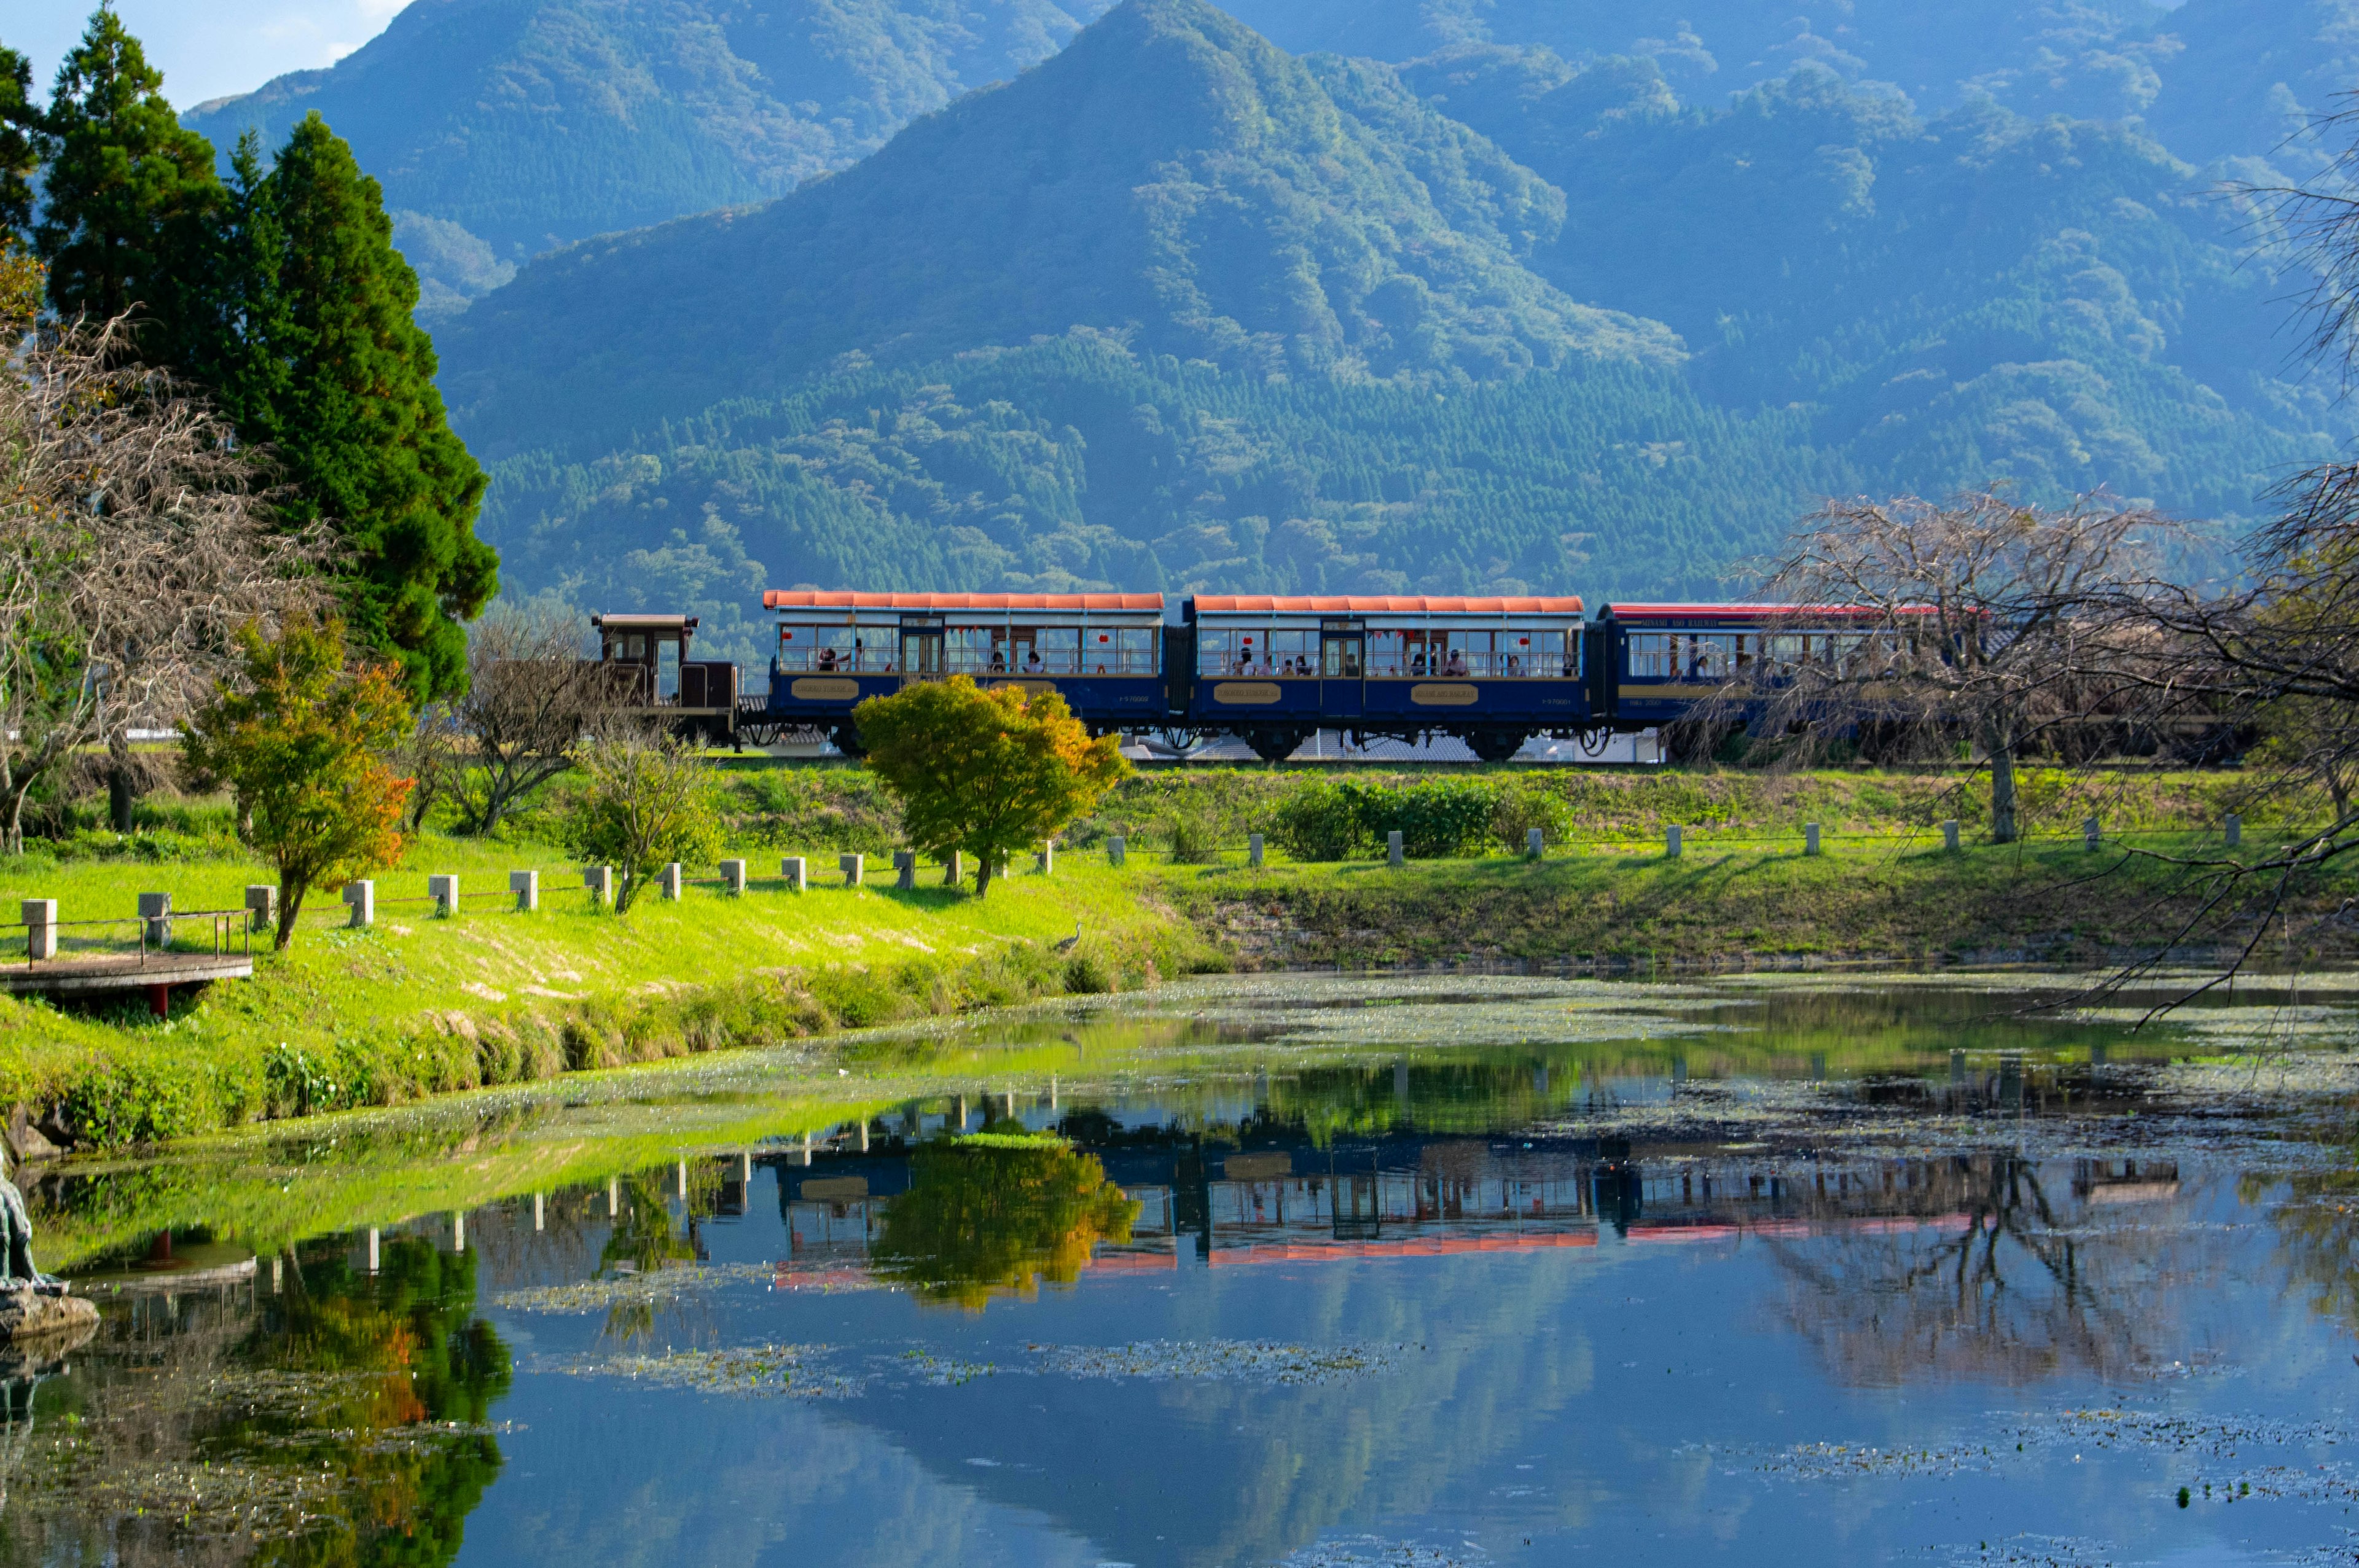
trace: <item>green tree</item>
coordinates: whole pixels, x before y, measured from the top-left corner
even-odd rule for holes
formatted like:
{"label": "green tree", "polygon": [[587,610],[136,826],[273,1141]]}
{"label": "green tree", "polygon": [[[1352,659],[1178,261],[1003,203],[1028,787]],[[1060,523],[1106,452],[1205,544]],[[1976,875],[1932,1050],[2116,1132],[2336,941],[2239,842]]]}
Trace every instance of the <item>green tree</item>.
{"label": "green tree", "polygon": [[242,681],[223,684],[190,723],[182,763],[193,781],[228,785],[250,829],[249,839],[278,867],[280,897],[276,948],[288,946],[305,896],[314,885],[340,881],[393,863],[401,851],[400,814],[412,784],[385,760],[408,733],[413,713],[393,668],[376,664],[347,669],[344,626],[332,617],[321,623],[299,614],[288,617],[275,641],[251,622],[237,634],[244,665]]}
{"label": "green tree", "polygon": [[378,182],[363,173],[348,146],[314,113],[299,124],[266,175],[254,143],[244,140],[234,157],[223,243],[213,268],[220,323],[198,373],[213,385],[246,442],[272,446],[290,484],[289,525],[327,519],[351,549],[342,599],[355,638],[400,664],[413,702],[457,695],[467,688],[467,641],[460,622],[478,614],[497,589],[497,555],[473,533],[487,480],[446,420],[431,341],[411,317],[419,297],[416,276],[394,246]]}
{"label": "green tree", "polygon": [[23,233],[31,221],[33,203],[32,177],[39,165],[33,137],[40,115],[31,98],[31,62],[20,52],[0,45],[0,242],[11,241]]}
{"label": "green tree", "polygon": [[575,754],[584,783],[568,807],[560,828],[566,847],[587,860],[617,868],[624,876],[616,899],[616,914],[625,914],[645,884],[670,862],[701,863],[714,857],[720,840],[718,816],[708,768],[695,754],[672,739],[629,727],[619,727],[583,742]]}
{"label": "green tree", "polygon": [[921,853],[965,852],[978,860],[976,896],[985,896],[997,859],[1051,837],[1132,772],[1113,735],[1093,740],[1053,689],[1030,692],[1012,683],[985,691],[963,675],[945,681],[914,684],[893,695],[859,703],[853,713],[869,766],[901,803],[908,840]]}
{"label": "green tree", "polygon": [[49,297],[60,312],[109,320],[136,308],[141,353],[149,361],[185,369],[204,339],[212,269],[207,264],[223,193],[215,171],[213,148],[203,136],[184,129],[160,91],[163,79],[108,4],[102,4],[58,73],[47,111],[39,116],[30,144],[41,158],[41,210],[33,230],[36,249],[49,266]]}

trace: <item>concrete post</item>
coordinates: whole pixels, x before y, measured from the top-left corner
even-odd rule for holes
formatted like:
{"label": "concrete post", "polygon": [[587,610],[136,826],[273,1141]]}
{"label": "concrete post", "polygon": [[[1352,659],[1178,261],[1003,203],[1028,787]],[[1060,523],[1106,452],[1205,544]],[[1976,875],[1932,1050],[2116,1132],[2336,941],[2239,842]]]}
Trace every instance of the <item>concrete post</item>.
{"label": "concrete post", "polygon": [[463,1211],[451,1211],[453,1254],[462,1254],[466,1251],[465,1230],[465,1217]]}
{"label": "concrete post", "polygon": [[145,925],[145,940],[148,946],[160,947],[169,944],[171,932],[169,917],[171,903],[170,894],[167,892],[143,892],[137,895],[137,912]]}
{"label": "concrete post", "polygon": [[593,906],[611,907],[614,897],[614,875],[613,868],[608,865],[584,868],[582,875],[584,884]]}
{"label": "concrete post", "polygon": [[1669,859],[1680,858],[1683,851],[1683,833],[1680,826],[1669,826],[1666,830],[1665,858]]}
{"label": "concrete post", "polygon": [[962,851],[952,850],[946,859],[943,886],[954,886],[962,881],[964,874],[964,863]]}
{"label": "concrete post", "polygon": [[1807,823],[1804,828],[1805,844],[1804,852],[1806,856],[1818,857],[1821,852],[1821,825],[1817,823]]}
{"label": "concrete post", "polygon": [[2084,847],[2093,852],[2101,847],[2102,838],[2100,820],[2096,817],[2093,816],[2083,821]]}
{"label": "concrete post", "polygon": [[1399,869],[1405,865],[1404,839],[1402,831],[1393,830],[1387,833],[1387,858],[1389,868]]}
{"label": "concrete post", "polygon": [[806,859],[799,856],[781,858],[781,874],[785,881],[788,891],[799,893],[807,891],[807,880]]}
{"label": "concrete post", "polygon": [[859,887],[863,885],[864,874],[864,854],[843,853],[839,855],[839,868],[842,874],[845,887]]}
{"label": "concrete post", "polygon": [[250,928],[256,933],[269,930],[275,925],[277,904],[277,888],[270,884],[249,884],[245,888],[244,907],[250,912]]}
{"label": "concrete post", "polygon": [[1526,858],[1536,861],[1544,859],[1544,831],[1538,827],[1527,828],[1526,847]]}
{"label": "concrete post", "polygon": [[863,1153],[868,1152],[870,1141],[869,1125],[865,1119],[855,1124],[853,1130],[853,1141],[856,1151]]}
{"label": "concrete post", "polygon": [[446,919],[455,917],[459,912],[460,879],[457,874],[435,874],[429,877],[429,895],[438,903],[440,916]]}
{"label": "concrete post", "polygon": [[1008,856],[1004,851],[997,854],[994,872],[995,879],[1006,881],[1010,876],[1010,863]]}
{"label": "concrete post", "polygon": [[1256,869],[1263,867],[1265,860],[1265,836],[1258,832],[1248,835],[1248,865]]}
{"label": "concrete post", "polygon": [[897,891],[913,891],[916,884],[917,858],[915,852],[910,850],[896,850],[893,856]]}
{"label": "concrete post", "polygon": [[1036,868],[1042,875],[1052,875],[1054,867],[1055,847],[1054,840],[1045,842],[1036,856]]}
{"label": "concrete post", "polygon": [[519,912],[533,912],[538,910],[539,903],[539,873],[536,871],[514,871],[509,873],[508,884],[515,900],[515,907]]}
{"label": "concrete post", "polygon": [[533,1200],[534,1230],[538,1233],[544,1232],[545,1226],[544,1194],[535,1193]]}
{"label": "concrete post", "polygon": [[729,896],[741,896],[745,891],[747,877],[747,862],[741,858],[719,861],[719,870],[725,892]]}
{"label": "concrete post", "polygon": [[1955,852],[1960,849],[1960,822],[1956,819],[1946,819],[1940,824],[1946,851]]}
{"label": "concrete post", "polygon": [[366,1249],[367,1272],[373,1276],[378,1273],[380,1265],[380,1234],[377,1228],[372,1227],[367,1230]]}
{"label": "concrete post", "polygon": [[27,930],[28,959],[36,961],[52,959],[56,957],[58,943],[58,901],[51,899],[34,899],[21,901],[21,919]]}
{"label": "concrete post", "polygon": [[662,899],[668,902],[680,902],[684,892],[684,870],[679,862],[671,862],[665,866],[659,875],[659,887]]}
{"label": "concrete post", "polygon": [[2240,814],[2229,814],[2224,817],[2223,827],[2224,843],[2230,847],[2238,847],[2241,842],[2242,819]]}
{"label": "concrete post", "polygon": [[1126,838],[1117,835],[1109,838],[1107,841],[1107,850],[1110,866],[1120,869],[1125,864],[1126,850]]}
{"label": "concrete post", "polygon": [[347,883],[342,891],[342,900],[351,907],[349,927],[355,929],[368,928],[374,925],[374,881],[361,880]]}

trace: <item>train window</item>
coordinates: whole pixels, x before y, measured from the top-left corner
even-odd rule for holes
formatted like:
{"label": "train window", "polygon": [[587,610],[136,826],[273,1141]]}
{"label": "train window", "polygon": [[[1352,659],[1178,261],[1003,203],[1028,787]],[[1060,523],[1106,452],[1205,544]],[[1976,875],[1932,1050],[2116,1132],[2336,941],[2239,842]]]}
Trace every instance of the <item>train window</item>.
{"label": "train window", "polygon": [[944,633],[944,666],[946,673],[976,675],[988,673],[992,639],[991,628],[984,627],[951,627]]}
{"label": "train window", "polygon": [[1665,678],[1670,675],[1675,638],[1666,633],[1645,633],[1631,634],[1628,639],[1628,674],[1633,678]]}
{"label": "train window", "polygon": [[1486,676],[1493,674],[1494,633],[1488,631],[1452,631],[1446,633],[1446,646],[1442,654],[1442,666],[1438,673],[1448,677]]}
{"label": "train window", "polygon": [[1114,672],[1125,675],[1155,675],[1158,664],[1158,630],[1152,627],[1122,628],[1114,633],[1116,656]]}
{"label": "train window", "polygon": [[1404,655],[1403,633],[1397,630],[1372,628],[1366,633],[1366,657],[1369,676],[1379,677],[1397,677],[1403,673],[1402,662]]}
{"label": "train window", "polygon": [[1731,665],[1734,637],[1719,634],[1690,634],[1683,639],[1683,661],[1681,669],[1685,677],[1692,679],[1722,679],[1728,675]]}
{"label": "train window", "polygon": [[1268,673],[1283,676],[1311,676],[1317,673],[1318,633],[1314,631],[1281,628],[1271,632],[1266,659]]}
{"label": "train window", "polygon": [[1037,630],[1035,645],[1044,672],[1052,675],[1066,675],[1081,673],[1081,634],[1078,628],[1063,627],[1043,627]]}

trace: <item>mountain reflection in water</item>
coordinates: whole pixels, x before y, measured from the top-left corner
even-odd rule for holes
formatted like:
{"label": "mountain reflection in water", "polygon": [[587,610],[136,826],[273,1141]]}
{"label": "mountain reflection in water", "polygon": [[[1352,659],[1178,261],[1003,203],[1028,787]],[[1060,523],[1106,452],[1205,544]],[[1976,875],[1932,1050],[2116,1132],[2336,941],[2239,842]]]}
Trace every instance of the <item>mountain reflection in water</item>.
{"label": "mountain reflection in water", "polygon": [[[383,1161],[386,1185],[473,1169],[499,1184],[473,1202],[249,1251],[232,1216],[266,1213],[294,1164],[234,1171],[167,1163],[42,1179],[36,1201],[63,1229],[163,1200],[188,1223],[120,1242],[76,1270],[104,1305],[99,1337],[10,1383],[0,1562],[1122,1563],[1185,1566],[1551,1561],[1587,1548],[1648,1562],[2277,1560],[2332,1539],[2359,1494],[2343,1421],[2359,1321],[2359,1188],[2348,1154],[2282,1137],[2337,1122],[2340,1089],[2269,1122],[2173,1099],[2172,1054],[2218,1056],[2217,1033],[2180,1049],[2093,1024],[1995,1022],[1973,995],[1669,998],[1660,1038],[1288,1052],[1234,1000],[1171,1030],[1125,1019],[1119,1053],[1086,1022],[1027,1027],[1073,1047],[1061,1072],[945,1091],[654,1158],[642,1133],[597,1170],[598,1136],[554,1111],[447,1139],[305,1149],[305,1167]],[[1529,989],[1543,1031],[1596,993]],[[1497,1028],[1497,1003],[1423,992],[1417,1008],[1470,1008]],[[577,1180],[529,1178],[555,1149]]]}

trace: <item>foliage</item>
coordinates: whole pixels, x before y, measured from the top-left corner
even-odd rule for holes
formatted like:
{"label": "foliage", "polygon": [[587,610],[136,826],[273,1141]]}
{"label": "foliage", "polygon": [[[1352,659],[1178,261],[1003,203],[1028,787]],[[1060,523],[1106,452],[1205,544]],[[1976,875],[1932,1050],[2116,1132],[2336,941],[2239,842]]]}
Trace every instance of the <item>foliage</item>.
{"label": "foliage", "polygon": [[919,1299],[979,1313],[995,1294],[1035,1295],[1040,1282],[1069,1286],[1088,1263],[1098,1242],[1125,1243],[1141,1206],[1107,1178],[1099,1159],[1060,1146],[1011,1146],[987,1130],[984,1138],[919,1148],[910,1158],[910,1185],[891,1203],[871,1256],[881,1273],[907,1283]]}
{"label": "foliage", "polygon": [[1312,782],[1290,793],[1278,806],[1272,818],[1271,836],[1294,857],[1310,860],[1337,860],[1387,843],[1390,832],[1401,831],[1405,854],[1415,859],[1446,858],[1484,851],[1492,838],[1503,792],[1497,779],[1439,776],[1397,785],[1353,780]]}
{"label": "foliage", "polygon": [[38,150],[33,137],[41,114],[32,96],[30,61],[20,52],[0,45],[0,245],[14,245],[30,224],[34,204],[32,177],[38,166]]}
{"label": "foliage", "polygon": [[573,619],[541,608],[496,611],[475,626],[469,639],[467,688],[452,712],[454,730],[464,738],[470,763],[453,781],[461,831],[484,835],[494,833],[508,815],[571,765],[575,746],[614,705],[612,672],[581,657],[581,632]]}
{"label": "foliage", "polygon": [[672,861],[701,867],[714,858],[721,838],[710,770],[699,756],[669,735],[656,735],[636,726],[615,723],[580,744],[572,755],[583,779],[568,801],[560,822],[567,848],[590,863],[614,866],[623,877],[614,905],[617,914],[627,913],[641,892]]}
{"label": "foliage", "polygon": [[204,292],[212,225],[223,195],[205,138],[183,128],[159,91],[163,79],[110,6],[102,5],[62,64],[34,137],[41,160],[39,216],[32,230],[37,249],[48,266],[50,296],[60,313],[107,321],[134,313],[141,352],[159,363],[184,369],[206,330]]}
{"label": "foliage", "polygon": [[868,698],[853,710],[869,766],[901,803],[905,830],[917,851],[936,856],[961,851],[977,860],[976,897],[986,895],[997,860],[1051,838],[1131,771],[1114,735],[1092,740],[1055,690],[1030,691],[1012,682],[986,691],[962,675],[945,681],[916,683],[891,696]]}
{"label": "foliage", "polygon": [[120,321],[97,328],[78,324],[36,333],[0,366],[0,852],[21,853],[24,801],[84,744],[114,741],[119,774],[128,726],[178,726],[229,660],[230,635],[243,621],[310,601],[311,591],[299,577],[319,556],[315,539],[276,533],[249,461],[234,449],[228,427],[182,384],[125,360],[127,331]]}
{"label": "foliage", "polygon": [[244,659],[243,678],[234,688],[223,682],[213,700],[192,716],[185,746],[186,767],[192,775],[226,784],[251,827],[250,839],[278,869],[280,903],[275,946],[288,946],[306,895],[314,886],[341,881],[396,862],[403,848],[399,822],[412,781],[395,773],[385,761],[411,728],[412,712],[391,670],[380,665],[346,670],[343,624],[289,615],[274,640],[251,622],[237,634]]}
{"label": "foliage", "polygon": [[237,153],[220,276],[227,319],[200,365],[246,442],[270,445],[290,484],[282,506],[290,527],[328,522],[348,548],[342,589],[349,623],[361,643],[400,663],[414,703],[461,693],[468,684],[467,639],[458,622],[478,614],[496,589],[496,556],[472,533],[486,478],[446,423],[430,340],[410,319],[419,297],[415,275],[394,248],[377,183],[362,172],[350,149],[315,113],[302,119],[266,174],[249,143]]}

